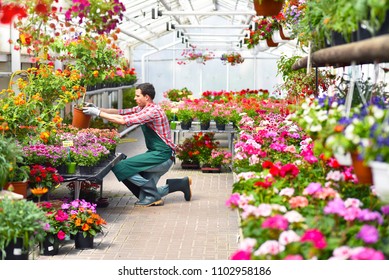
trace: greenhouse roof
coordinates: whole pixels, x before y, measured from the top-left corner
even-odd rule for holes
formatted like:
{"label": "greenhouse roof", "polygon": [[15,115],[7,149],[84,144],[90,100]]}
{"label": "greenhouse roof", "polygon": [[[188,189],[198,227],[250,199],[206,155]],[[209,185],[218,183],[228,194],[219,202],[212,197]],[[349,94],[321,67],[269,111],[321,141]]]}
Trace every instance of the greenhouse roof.
{"label": "greenhouse roof", "polygon": [[[135,47],[141,44],[146,44],[155,49],[159,49],[160,46],[154,44],[154,40],[173,32],[182,40],[182,43],[187,45],[220,46],[221,49],[226,48],[231,48],[232,45],[238,47],[245,47],[243,44],[243,39],[246,34],[252,19],[256,15],[252,0],[140,0],[122,0],[127,10],[124,14],[124,18],[120,26],[121,31],[119,39],[124,42],[130,47]],[[216,19],[209,23],[211,18]]]}

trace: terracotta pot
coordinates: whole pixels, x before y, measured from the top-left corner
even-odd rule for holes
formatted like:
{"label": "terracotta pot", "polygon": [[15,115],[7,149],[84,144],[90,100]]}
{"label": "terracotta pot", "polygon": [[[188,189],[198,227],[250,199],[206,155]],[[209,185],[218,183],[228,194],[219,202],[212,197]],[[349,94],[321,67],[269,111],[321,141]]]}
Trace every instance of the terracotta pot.
{"label": "terracotta pot", "polygon": [[91,117],[91,116],[83,114],[82,109],[81,109],[74,107],[73,110],[73,115],[72,126],[82,129],[83,128],[89,128]]}
{"label": "terracotta pot", "polygon": [[352,164],[354,169],[354,173],[355,173],[358,179],[359,183],[372,185],[373,183],[372,172],[370,167],[364,163],[363,159],[359,159],[358,154],[359,153],[354,152],[352,154],[351,152]]}
{"label": "terracotta pot", "polygon": [[267,37],[266,42],[269,47],[277,47],[278,45],[278,43],[276,43],[271,39],[273,38],[268,38]]}
{"label": "terracotta pot", "polygon": [[286,35],[284,32],[284,30],[282,26],[281,25],[279,31],[280,37],[284,40],[291,40],[291,38],[287,36]]}
{"label": "terracotta pot", "polygon": [[9,190],[10,185],[12,184],[13,188],[13,192],[18,194],[23,195],[24,198],[28,197],[27,196],[28,182],[8,182],[4,188],[5,190]]}
{"label": "terracotta pot", "polygon": [[[284,1],[266,0],[254,0],[254,7],[256,12],[258,16],[276,16],[281,11],[282,7]],[[261,3],[258,2],[260,1]]]}

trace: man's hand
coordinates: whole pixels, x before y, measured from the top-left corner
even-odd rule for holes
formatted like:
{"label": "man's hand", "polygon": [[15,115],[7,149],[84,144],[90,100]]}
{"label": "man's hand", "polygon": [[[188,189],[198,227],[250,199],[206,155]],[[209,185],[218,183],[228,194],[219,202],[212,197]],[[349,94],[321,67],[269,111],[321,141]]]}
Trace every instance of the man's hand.
{"label": "man's hand", "polygon": [[83,113],[87,115],[94,116],[99,116],[100,114],[100,110],[96,107],[83,107]]}
{"label": "man's hand", "polygon": [[91,107],[98,108],[95,104],[87,102],[85,102],[82,104],[86,107]]}

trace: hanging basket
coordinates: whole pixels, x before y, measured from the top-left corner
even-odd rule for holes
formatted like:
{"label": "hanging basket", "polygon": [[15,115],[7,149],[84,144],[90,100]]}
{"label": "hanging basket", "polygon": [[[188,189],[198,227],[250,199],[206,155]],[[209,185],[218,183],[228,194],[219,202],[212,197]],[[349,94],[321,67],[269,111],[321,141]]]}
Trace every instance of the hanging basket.
{"label": "hanging basket", "polygon": [[258,16],[276,16],[281,11],[284,1],[268,0],[254,0],[254,7],[256,12]]}

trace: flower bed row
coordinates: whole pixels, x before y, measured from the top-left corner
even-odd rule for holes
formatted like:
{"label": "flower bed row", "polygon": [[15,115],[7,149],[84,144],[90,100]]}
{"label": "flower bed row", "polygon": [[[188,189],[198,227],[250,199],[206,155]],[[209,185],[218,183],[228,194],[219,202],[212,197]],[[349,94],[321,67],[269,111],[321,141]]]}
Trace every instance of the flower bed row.
{"label": "flower bed row", "polygon": [[243,238],[238,250],[233,254],[232,259],[389,259],[389,206],[376,195],[374,186],[359,183],[352,167],[340,165],[334,157],[315,153],[313,140],[297,124],[289,114],[271,113],[260,113],[256,118],[244,116],[240,123],[241,134],[235,146],[234,169],[236,180],[233,186],[233,193],[227,202],[227,206],[238,210],[240,215]]}

